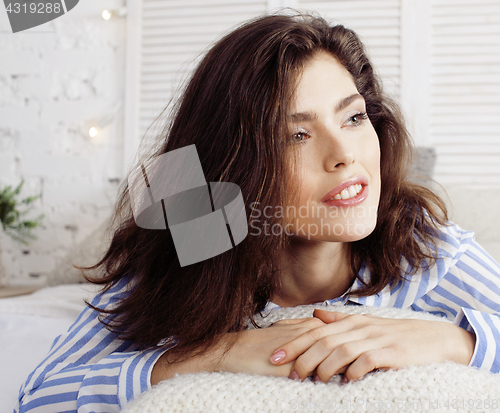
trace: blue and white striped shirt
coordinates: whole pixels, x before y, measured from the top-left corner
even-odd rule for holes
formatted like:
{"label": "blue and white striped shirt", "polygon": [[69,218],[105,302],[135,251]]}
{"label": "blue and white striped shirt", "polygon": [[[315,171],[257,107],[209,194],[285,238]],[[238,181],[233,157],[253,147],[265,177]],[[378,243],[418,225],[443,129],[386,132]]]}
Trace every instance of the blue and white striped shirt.
{"label": "blue and white striped shirt", "polygon": [[[166,351],[165,347],[140,352],[136,344],[118,339],[99,322],[97,311],[86,308],[66,333],[56,338],[47,357],[30,375],[20,390],[19,403],[13,412],[117,412],[127,403],[151,387],[150,376],[155,362]],[[348,292],[361,287],[361,282],[356,280],[350,290],[337,299],[325,301],[326,305],[346,299],[361,304],[381,307],[386,306],[424,311],[444,316],[463,328],[474,332],[476,336],[476,346],[470,365],[496,373],[500,372],[500,266],[475,242],[473,232],[463,230],[455,225],[441,229],[437,264],[426,271],[420,271],[408,281],[400,281],[392,291],[387,287],[378,294],[367,297],[351,297]],[[102,308],[114,305],[130,289],[129,280],[124,278],[105,294],[96,296],[92,305]],[[364,265],[360,271],[360,279],[367,280],[371,275]]]}
{"label": "blue and white striped shirt", "polygon": [[[162,348],[141,352],[136,344],[117,339],[115,334],[106,329],[98,318],[98,312],[86,307],[66,333],[56,338],[46,358],[30,375],[20,390],[19,403],[14,412],[113,412],[117,412],[127,403],[151,387],[150,376],[153,365],[166,349]],[[124,277],[104,295],[97,295],[90,304],[102,308],[115,305],[127,292],[129,279]]]}

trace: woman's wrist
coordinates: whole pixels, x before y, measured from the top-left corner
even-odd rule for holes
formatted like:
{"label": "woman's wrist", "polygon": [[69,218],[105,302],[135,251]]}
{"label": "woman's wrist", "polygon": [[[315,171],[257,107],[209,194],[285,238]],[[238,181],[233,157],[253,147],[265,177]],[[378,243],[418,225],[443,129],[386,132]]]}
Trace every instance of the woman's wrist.
{"label": "woman's wrist", "polygon": [[201,354],[191,357],[183,361],[177,362],[172,362],[172,354],[167,350],[157,361],[153,367],[151,374],[151,385],[155,385],[162,381],[170,379],[176,375],[200,372],[210,372],[223,370],[221,356],[223,355],[224,347],[222,342]]}

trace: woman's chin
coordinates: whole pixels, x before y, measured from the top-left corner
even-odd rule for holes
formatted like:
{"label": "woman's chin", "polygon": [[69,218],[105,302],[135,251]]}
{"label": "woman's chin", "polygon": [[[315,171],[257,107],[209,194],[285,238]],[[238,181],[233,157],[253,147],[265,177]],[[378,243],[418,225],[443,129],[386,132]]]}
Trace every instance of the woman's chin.
{"label": "woman's chin", "polygon": [[[336,242],[353,242],[358,241],[367,237],[373,232],[376,226],[376,219],[368,219],[364,220],[358,220],[354,222],[346,222],[322,223],[320,226],[313,223],[304,224],[294,228],[291,234],[288,234],[296,237],[313,241]],[[304,231],[305,227],[308,229]]]}
{"label": "woman's chin", "polygon": [[361,240],[367,237],[375,230],[376,224],[376,220],[373,221],[360,223],[356,223],[355,229],[351,234],[347,233],[345,238],[344,238],[343,242],[353,242]]}

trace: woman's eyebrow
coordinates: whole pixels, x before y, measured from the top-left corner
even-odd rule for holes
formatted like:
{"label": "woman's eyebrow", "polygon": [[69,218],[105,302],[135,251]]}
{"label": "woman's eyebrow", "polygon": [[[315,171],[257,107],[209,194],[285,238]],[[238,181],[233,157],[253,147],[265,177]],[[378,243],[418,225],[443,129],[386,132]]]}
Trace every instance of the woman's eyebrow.
{"label": "woman's eyebrow", "polygon": [[[316,114],[308,112],[300,112],[302,113],[297,113],[289,115],[289,120],[292,122],[308,122],[312,121],[317,120],[318,116]],[[335,113],[337,113],[348,106],[354,101],[358,99],[364,99],[362,95],[356,93],[340,100],[335,107]]]}
{"label": "woman's eyebrow", "polygon": [[313,114],[309,112],[302,112],[304,113],[299,113],[291,114],[288,119],[292,122],[308,122],[312,121],[317,120],[318,117],[317,114]]}
{"label": "woman's eyebrow", "polygon": [[364,99],[363,96],[358,93],[357,93],[343,99],[336,105],[335,110],[336,113],[340,111],[348,106],[355,100],[360,99]]}

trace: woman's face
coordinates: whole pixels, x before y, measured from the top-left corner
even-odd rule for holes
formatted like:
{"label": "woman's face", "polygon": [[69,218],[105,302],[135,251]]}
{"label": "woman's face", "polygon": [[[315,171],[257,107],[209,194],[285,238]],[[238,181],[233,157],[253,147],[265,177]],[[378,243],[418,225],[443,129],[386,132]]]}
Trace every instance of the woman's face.
{"label": "woman's face", "polygon": [[322,51],[315,54],[306,64],[298,79],[288,119],[291,131],[290,144],[297,152],[297,169],[291,181],[298,185],[298,202],[287,210],[288,223],[286,233],[310,240],[344,242],[356,241],[369,235],[375,228],[381,187],[380,170],[380,151],[378,137],[366,113],[365,101],[358,92],[351,75],[332,55]]}

